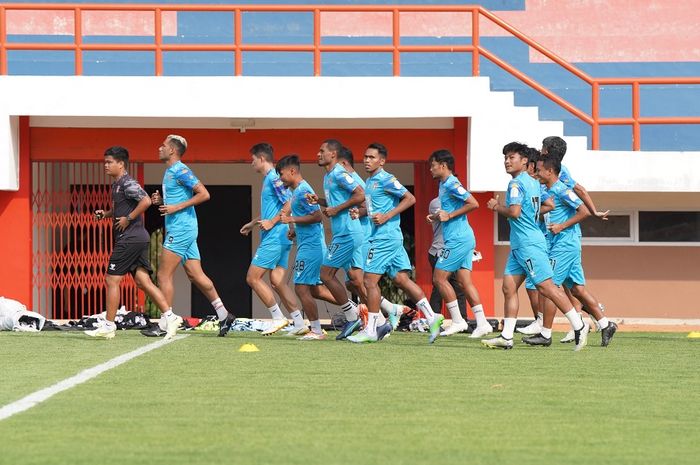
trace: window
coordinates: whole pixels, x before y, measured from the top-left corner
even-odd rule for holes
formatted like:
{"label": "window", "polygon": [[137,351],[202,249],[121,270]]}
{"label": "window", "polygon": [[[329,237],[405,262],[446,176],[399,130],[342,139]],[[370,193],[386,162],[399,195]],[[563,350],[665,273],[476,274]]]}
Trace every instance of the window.
{"label": "window", "polygon": [[639,211],[639,242],[700,242],[700,212],[668,211]]}
{"label": "window", "polygon": [[633,241],[633,215],[630,213],[617,213],[609,215],[607,221],[602,221],[595,217],[589,217],[581,222],[582,240],[583,244],[605,241]]}

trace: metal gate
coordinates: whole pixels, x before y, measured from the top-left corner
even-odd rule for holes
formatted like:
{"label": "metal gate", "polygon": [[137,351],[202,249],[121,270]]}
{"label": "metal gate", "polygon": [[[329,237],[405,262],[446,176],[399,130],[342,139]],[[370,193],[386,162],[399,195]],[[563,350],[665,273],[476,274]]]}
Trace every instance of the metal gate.
{"label": "metal gate", "polygon": [[[93,213],[97,209],[111,209],[111,178],[104,173],[104,165],[100,162],[42,162],[32,162],[33,261],[33,290],[34,308],[50,319],[78,319],[85,315],[89,315],[105,311],[105,273],[112,248],[112,220],[96,220]],[[120,302],[130,310],[143,310],[144,294],[138,290],[129,274],[122,281]],[[142,164],[130,163],[129,168],[130,175],[137,179],[142,172]]]}

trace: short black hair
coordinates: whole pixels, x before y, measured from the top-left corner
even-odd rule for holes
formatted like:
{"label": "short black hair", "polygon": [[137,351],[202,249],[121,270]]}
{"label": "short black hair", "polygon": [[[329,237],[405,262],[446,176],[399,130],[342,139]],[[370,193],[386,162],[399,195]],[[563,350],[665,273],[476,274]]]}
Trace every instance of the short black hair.
{"label": "short black hair", "polygon": [[561,171],[561,162],[559,158],[553,157],[541,157],[538,161],[542,161],[544,169],[552,169],[555,174],[559,175]]}
{"label": "short black hair", "polygon": [[338,160],[346,160],[350,165],[350,166],[354,168],[354,164],[353,155],[352,151],[347,147],[343,145],[337,155]]}
{"label": "short black hair", "polygon": [[541,154],[539,150],[535,148],[531,147],[527,147],[528,155],[528,164],[531,164],[536,166],[537,161],[541,159]]}
{"label": "short black hair", "polygon": [[544,139],[542,143],[547,152],[546,156],[552,156],[557,158],[561,161],[564,157],[566,153],[567,149],[567,144],[565,140],[560,137],[554,136],[549,136]]}
{"label": "short black hair", "polygon": [[434,161],[437,163],[445,163],[450,171],[454,172],[455,161],[454,157],[450,151],[445,149],[441,149],[433,152],[430,156],[428,160],[429,164]]}
{"label": "short black hair", "polygon": [[504,156],[512,152],[520,154],[522,157],[529,158],[528,146],[524,144],[517,142],[510,142],[504,146],[502,151]]}
{"label": "short black hair", "polygon": [[116,161],[120,161],[127,165],[129,160],[129,154],[127,149],[121,146],[112,146],[105,150],[104,155],[105,157],[110,156]]}
{"label": "short black hair", "polygon": [[377,150],[381,158],[386,159],[388,156],[388,152],[386,148],[383,144],[375,142],[368,145],[367,149],[373,149]]}
{"label": "short black hair", "polygon": [[300,157],[296,154],[290,154],[281,158],[277,163],[275,169],[279,175],[283,169],[290,167],[294,167],[298,170],[300,170]]}
{"label": "short black hair", "polygon": [[262,142],[264,143],[259,143],[252,146],[249,152],[253,155],[263,159],[271,163],[274,162],[274,151],[272,146],[268,143]]}
{"label": "short black hair", "polygon": [[339,140],[335,139],[327,139],[322,143],[326,144],[329,150],[332,151],[336,152],[337,155],[340,155],[340,153],[343,147],[343,145]]}

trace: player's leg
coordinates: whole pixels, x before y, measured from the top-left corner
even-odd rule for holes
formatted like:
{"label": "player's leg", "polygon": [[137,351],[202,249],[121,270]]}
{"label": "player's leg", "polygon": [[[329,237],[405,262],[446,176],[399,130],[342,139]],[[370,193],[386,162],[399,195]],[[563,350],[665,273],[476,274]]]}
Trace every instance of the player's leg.
{"label": "player's leg", "polygon": [[198,248],[195,255],[196,242],[193,242],[193,249],[188,255],[188,257],[184,264],[184,268],[189,280],[202,292],[209,302],[217,315],[219,322],[219,336],[222,337],[226,335],[235,321],[236,318],[234,314],[228,311],[218,294],[213,282],[205,273],[202,268]]}
{"label": "player's leg", "polygon": [[116,335],[116,328],[115,319],[120,300],[120,283],[123,277],[130,269],[134,260],[133,247],[129,244],[121,243],[117,243],[114,248],[109,260],[105,276],[106,294],[106,319],[98,321],[97,326],[94,330],[84,331],[87,336],[111,339]]}
{"label": "player's leg", "polygon": [[333,242],[328,246],[326,253],[323,259],[320,275],[321,280],[331,293],[337,302],[343,302],[340,306],[346,318],[347,322],[336,337],[337,340],[341,340],[350,335],[359,328],[361,323],[359,317],[357,305],[348,298],[348,295],[343,285],[337,278],[337,273],[340,268],[350,268],[355,250],[355,243],[353,237],[343,237],[339,238],[334,238]]}
{"label": "player's leg", "polygon": [[295,291],[301,302],[302,308],[310,322],[311,330],[301,334],[300,340],[320,340],[325,339],[325,334],[322,330],[318,314],[318,310],[316,300],[313,298],[311,290],[314,286],[303,284],[295,284]]}
{"label": "player's leg", "polygon": [[513,345],[513,336],[519,307],[518,290],[524,281],[526,274],[526,270],[514,250],[511,250],[505,267],[502,286],[502,290],[504,297],[504,316],[503,329],[501,333],[498,337],[490,339],[482,340],[482,344],[490,348],[507,349],[512,349]]}
{"label": "player's leg", "polygon": [[174,295],[173,277],[177,267],[182,261],[182,257],[171,250],[163,247],[159,257],[157,279],[159,288],[165,297],[169,307],[172,306]]}
{"label": "player's leg", "polygon": [[375,342],[378,340],[377,329],[377,325],[380,313],[380,302],[381,294],[378,284],[383,274],[365,272],[363,278],[365,288],[367,292],[368,321],[366,327],[356,335],[350,335],[346,337],[350,342],[361,343]]}
{"label": "player's leg", "polygon": [[[443,299],[439,287],[433,283],[431,293],[429,298],[429,302],[432,308],[437,311],[441,313],[443,303]],[[429,253],[428,257],[432,272],[434,277],[435,266],[438,257]]]}
{"label": "player's leg", "polygon": [[542,327],[543,313],[540,308],[540,295],[535,286],[528,277],[525,281],[526,290],[532,311],[535,319],[532,323],[525,327],[516,329],[520,334],[531,335],[540,334]]}
{"label": "player's leg", "polygon": [[[151,280],[149,271],[150,267],[139,266],[134,273],[134,280],[137,286],[145,292],[157,306],[161,312],[164,334],[161,334],[166,338],[171,338],[175,336],[182,323],[182,318],[174,313],[170,307],[163,293]],[[160,333],[147,335],[161,335]]]}
{"label": "player's leg", "polygon": [[282,304],[289,313],[293,321],[294,327],[297,328],[304,327],[305,325],[303,317],[299,303],[293,291],[287,283],[287,268],[282,266],[278,266],[270,271],[270,283],[274,292],[278,295]]}

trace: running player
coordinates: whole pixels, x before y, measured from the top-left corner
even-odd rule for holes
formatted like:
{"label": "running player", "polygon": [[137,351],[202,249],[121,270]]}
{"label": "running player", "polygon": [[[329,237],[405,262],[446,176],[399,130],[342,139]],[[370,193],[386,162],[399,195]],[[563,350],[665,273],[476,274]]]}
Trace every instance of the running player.
{"label": "running player", "polygon": [[[509,183],[506,195],[506,204],[502,206],[496,198],[489,199],[487,207],[508,218],[510,225],[510,243],[511,251],[506,264],[503,279],[503,289],[505,300],[503,331],[498,337],[481,341],[485,346],[492,348],[511,349],[513,345],[513,335],[519,307],[518,289],[525,279],[529,275],[540,293],[554,302],[575,328],[576,350],[581,350],[587,343],[587,327],[570,303],[563,291],[555,286],[552,280],[552,271],[547,255],[545,239],[537,224],[540,208],[540,196],[541,188],[538,181],[532,178],[527,172],[529,152],[524,144],[513,142],[503,147],[505,171],[513,178]],[[551,339],[551,323],[545,319],[542,334]]]}
{"label": "running player", "polygon": [[369,247],[364,266],[364,282],[368,297],[368,324],[359,334],[347,338],[353,342],[359,343],[376,342],[386,336],[391,330],[391,324],[382,323],[383,316],[380,311],[380,300],[381,296],[378,284],[383,274],[387,273],[397,286],[405,291],[423,313],[428,321],[430,328],[429,343],[437,339],[444,316],[434,313],[421,288],[409,278],[408,271],[412,268],[403,243],[403,237],[400,226],[400,213],[415,205],[415,197],[392,175],[383,169],[388,155],[387,150],[382,144],[374,143],[367,147],[364,158],[365,169],[371,175],[366,181],[366,203],[369,217],[372,223],[372,230]]}
{"label": "running player", "polygon": [[[556,206],[549,215],[548,229],[549,243],[549,257],[553,270],[553,283],[559,287],[563,285],[571,290],[574,296],[584,303],[586,308],[592,309],[592,315],[596,320],[601,329],[602,341],[602,346],[607,347],[617,329],[616,324],[605,317],[599,307],[599,302],[585,289],[585,279],[581,262],[581,238],[574,226],[591,214],[587,208],[573,190],[562,183],[558,177],[561,165],[558,159],[553,157],[548,157],[537,162],[537,174],[541,183],[546,186]],[[522,340],[533,345],[551,345],[551,338],[548,342],[543,334],[539,334]],[[545,310],[545,321],[549,320],[546,315],[555,313],[553,306],[548,301]]]}
{"label": "running player", "polygon": [[281,223],[288,224],[297,242],[297,250],[294,268],[294,276],[295,292],[301,302],[302,308],[310,323],[311,331],[304,325],[303,329],[294,331],[294,335],[299,335],[301,340],[322,340],[326,338],[325,332],[321,328],[315,296],[320,280],[320,269],[326,250],[322,222],[322,214],[318,205],[314,203],[310,203],[308,199],[315,194],[312,188],[302,177],[300,161],[298,155],[287,155],[277,163],[276,170],[285,186],[291,189],[292,196],[290,200],[291,216],[285,215],[281,217]]}
{"label": "running player", "polygon": [[[209,200],[210,195],[205,186],[181,160],[187,148],[187,142],[184,137],[177,135],[168,135],[159,148],[159,159],[167,165],[162,182],[163,195],[156,191],[151,197],[153,205],[157,205],[161,214],[165,219],[165,236],[158,268],[158,283],[169,304],[172,305],[174,295],[173,276],[178,265],[182,264],[189,279],[204,295],[210,302],[219,319],[219,336],[223,337],[227,334],[235,320],[235,316],[226,309],[217,292],[212,281],[203,271],[197,242],[198,232],[198,222],[194,207]],[[145,332],[146,335],[158,335]],[[164,325],[160,323],[161,331]]]}
{"label": "running player", "polygon": [[94,212],[97,219],[114,218],[113,248],[106,274],[106,320],[100,320],[96,329],[84,332],[89,336],[110,339],[116,335],[116,325],[114,321],[119,303],[120,293],[120,282],[126,273],[131,273],[137,286],[145,292],[159,308],[163,316],[165,338],[172,338],[182,322],[182,318],[174,314],[161,290],[151,281],[150,274],[151,270],[149,256],[150,238],[143,225],[142,215],[151,205],[151,200],[141,186],[127,172],[129,155],[126,148],[119,146],[114,146],[107,149],[104,154],[105,173],[115,180],[112,185],[112,210],[98,210]]}
{"label": "running player", "polygon": [[443,235],[445,243],[436,262],[433,278],[434,285],[438,287],[452,318],[451,326],[439,334],[443,336],[447,336],[468,330],[468,324],[462,317],[455,292],[448,280],[454,272],[476,317],[477,326],[469,338],[480,338],[492,332],[493,329],[485,317],[479,294],[471,279],[472,259],[476,243],[474,233],[467,218],[467,214],[479,207],[478,201],[464,188],[454,173],[454,156],[447,150],[439,150],[432,153],[428,160],[432,177],[440,180],[439,189],[440,209],[428,218],[433,222],[440,222],[443,226]]}
{"label": "running player", "polygon": [[[281,217],[286,215],[290,211],[289,202],[292,194],[283,184],[274,168],[274,156],[273,147],[266,143],[260,143],[253,146],[250,151],[254,171],[264,176],[261,192],[261,215],[242,226],[240,233],[247,236],[257,225],[260,229],[261,241],[248,270],[246,281],[267,308],[272,318],[271,327],[262,332],[263,336],[273,334],[288,325],[288,321],[282,312],[273,294],[273,288],[294,321],[294,328],[290,334],[294,334],[306,326],[294,294],[285,281],[285,275],[288,264],[291,242],[288,236],[289,226],[280,222]],[[272,288],[262,278],[268,271]]]}

